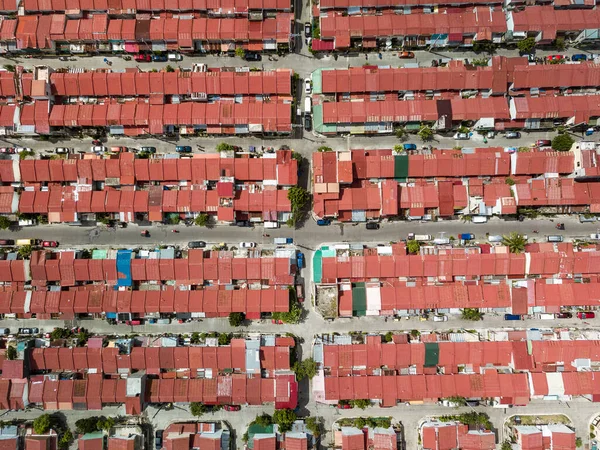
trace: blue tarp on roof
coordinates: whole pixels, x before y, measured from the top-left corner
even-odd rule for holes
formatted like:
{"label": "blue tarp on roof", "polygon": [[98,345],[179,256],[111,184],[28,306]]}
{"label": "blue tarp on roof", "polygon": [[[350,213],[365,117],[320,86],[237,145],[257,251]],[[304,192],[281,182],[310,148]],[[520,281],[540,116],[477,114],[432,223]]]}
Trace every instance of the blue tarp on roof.
{"label": "blue tarp on roof", "polygon": [[117,286],[122,287],[128,287],[132,286],[131,265],[131,257],[132,253],[131,250],[119,250],[117,253],[116,266],[117,264]]}

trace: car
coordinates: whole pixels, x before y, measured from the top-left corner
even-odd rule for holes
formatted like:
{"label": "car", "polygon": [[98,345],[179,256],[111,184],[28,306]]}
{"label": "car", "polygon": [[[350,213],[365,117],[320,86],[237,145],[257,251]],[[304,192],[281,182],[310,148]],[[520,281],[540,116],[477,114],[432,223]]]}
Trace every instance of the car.
{"label": "car", "polygon": [[246,220],[241,220],[243,221],[237,221],[235,225],[238,227],[252,227],[252,226],[251,222]]}
{"label": "car", "polygon": [[551,146],[551,140],[537,140],[535,144],[537,148],[538,147],[547,147]]}
{"label": "car", "polygon": [[297,264],[298,268],[303,268],[304,266],[304,255],[302,252],[298,252],[297,257]]}
{"label": "car", "polygon": [[304,129],[307,131],[311,131],[312,129],[312,119],[310,115],[305,115],[304,118]]}
{"label": "car", "polygon": [[312,36],[312,30],[311,23],[309,22],[305,22],[304,27],[304,33],[306,38],[308,38]]}
{"label": "car", "polygon": [[206,242],[202,241],[192,241],[188,242],[188,248],[193,248],[191,249],[200,248],[205,248],[206,246]]}
{"label": "car", "polygon": [[563,312],[561,313],[557,313],[555,317],[559,319],[568,319],[572,318],[572,313],[568,312]]}
{"label": "car", "polygon": [[134,60],[138,62],[151,62],[152,60],[152,58],[150,54],[146,54],[140,53],[135,55],[134,56]]}
{"label": "car", "polygon": [[240,242],[239,246],[242,248],[252,248],[256,247],[256,243],[252,242]]}
{"label": "car", "polygon": [[443,322],[448,321],[448,317],[444,315],[434,315],[433,317],[433,321],[436,322]]}
{"label": "car", "polygon": [[566,58],[562,55],[548,55],[547,57],[546,55],[546,60],[549,61],[560,61],[565,59]]}
{"label": "car", "polygon": [[125,152],[127,151],[127,147],[123,146],[114,146],[109,148],[112,153],[118,153]]}
{"label": "car", "polygon": [[400,58],[405,59],[411,59],[415,57],[415,56],[414,52],[410,51],[403,51],[398,54],[399,59]]}
{"label": "car", "polygon": [[144,146],[140,148],[140,149],[141,152],[145,152],[153,154],[156,153],[156,147],[150,146]]}
{"label": "car", "polygon": [[69,61],[69,57],[67,56],[59,56],[59,61]]}
{"label": "car", "polygon": [[505,314],[504,316],[504,320],[510,321],[521,320],[521,316],[520,315],[512,314]]}
{"label": "car", "polygon": [[162,448],[163,438],[163,430],[159,430],[161,429],[155,431],[155,446],[156,450],[160,450]]}
{"label": "car", "polygon": [[262,59],[261,55],[257,53],[253,52],[246,52],[244,56],[244,59],[247,61],[261,61]]}
{"label": "car", "polygon": [[459,132],[452,137],[456,140],[469,140],[470,138],[470,137],[469,133],[465,133]]}
{"label": "car", "polygon": [[338,403],[337,407],[340,409],[351,409],[354,407],[348,403]]}
{"label": "car", "polygon": [[0,245],[14,245],[15,243],[15,241],[11,239],[3,239],[1,240],[0,241]]}
{"label": "car", "polygon": [[574,54],[573,56],[572,54],[571,61],[577,62],[575,61],[587,61],[587,55],[583,54]]}
{"label": "car", "polygon": [[591,319],[595,318],[595,313],[590,311],[586,311],[584,312],[578,312],[577,314],[577,318],[580,319],[584,320],[587,319]]}
{"label": "car", "polygon": [[403,148],[405,151],[416,150],[417,150],[417,146],[414,144],[403,144]]}
{"label": "car", "polygon": [[100,145],[95,145],[91,147],[91,151],[95,153],[102,153],[107,151],[107,147]]}
{"label": "car", "polygon": [[379,223],[373,222],[368,222],[366,225],[366,229],[369,230],[378,230],[380,227]]}
{"label": "car", "polygon": [[58,247],[58,245],[59,245],[57,241],[42,241],[42,247]]}
{"label": "car", "polygon": [[103,145],[102,144],[102,143],[100,139],[96,139],[92,140],[92,145],[97,146]]}
{"label": "car", "polygon": [[55,152],[58,154],[67,154],[72,152],[74,148],[58,147],[55,150]]}
{"label": "car", "polygon": [[168,61],[168,57],[166,55],[162,54],[155,54],[153,55],[152,56],[152,61],[155,62],[164,62]]}
{"label": "car", "polygon": [[329,219],[320,219],[316,222],[318,226],[327,226],[331,224],[331,220]]}
{"label": "car", "polygon": [[18,333],[19,334],[29,335],[38,334],[39,332],[39,328],[35,327],[31,327],[33,328],[19,328]]}
{"label": "car", "polygon": [[180,53],[169,53],[167,56],[168,61],[172,61],[174,62],[178,61],[182,61],[183,57]]}
{"label": "car", "polygon": [[176,146],[176,152],[181,153],[191,153],[192,151],[192,150],[191,146]]}
{"label": "car", "polygon": [[224,405],[223,409],[226,411],[239,411],[241,410],[241,406],[239,405]]}
{"label": "car", "polygon": [[0,148],[0,153],[8,154],[12,154],[16,153],[14,148],[11,148],[4,147]]}
{"label": "car", "polygon": [[306,95],[307,94],[311,94],[312,91],[311,80],[310,78],[306,78],[304,81],[304,86]]}
{"label": "car", "polygon": [[474,234],[469,233],[465,233],[463,234],[459,234],[459,239],[462,240],[472,240],[475,238]]}
{"label": "car", "polygon": [[507,139],[518,139],[521,137],[521,133],[520,132],[512,131],[508,131],[510,132],[506,132],[505,137]]}
{"label": "car", "polygon": [[32,150],[31,148],[23,147],[14,147],[15,154],[16,153],[28,152],[32,152]]}

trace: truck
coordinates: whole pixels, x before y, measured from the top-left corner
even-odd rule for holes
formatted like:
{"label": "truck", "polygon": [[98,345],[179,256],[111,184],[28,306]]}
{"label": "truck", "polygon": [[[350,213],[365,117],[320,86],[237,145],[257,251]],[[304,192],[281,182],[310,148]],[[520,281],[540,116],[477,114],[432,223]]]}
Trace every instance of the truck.
{"label": "truck", "polygon": [[297,255],[297,265],[299,269],[303,268],[304,266],[304,256],[302,252],[298,252]]}
{"label": "truck", "polygon": [[274,243],[277,245],[293,244],[293,238],[274,238]]}
{"label": "truck", "polygon": [[408,234],[408,238],[409,240],[424,241],[428,241],[432,240],[432,236],[431,235],[419,234],[410,233]]}
{"label": "truck", "polygon": [[462,240],[472,240],[475,238],[474,234],[469,233],[465,233],[463,234],[459,234],[459,239]]}

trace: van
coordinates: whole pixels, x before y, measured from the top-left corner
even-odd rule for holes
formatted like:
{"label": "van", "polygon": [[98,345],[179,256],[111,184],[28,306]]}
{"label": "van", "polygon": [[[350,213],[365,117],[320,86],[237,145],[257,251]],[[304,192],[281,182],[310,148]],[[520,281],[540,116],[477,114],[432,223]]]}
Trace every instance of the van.
{"label": "van", "polygon": [[503,236],[501,235],[491,235],[489,236],[488,237],[488,241],[493,243],[497,243],[502,242],[503,238]]}
{"label": "van", "polygon": [[419,241],[430,241],[432,240],[432,236],[430,235],[414,235],[414,240]]}
{"label": "van", "polygon": [[474,223],[487,223],[488,219],[486,216],[473,216],[471,222]]}
{"label": "van", "polygon": [[555,319],[555,315],[551,313],[540,313],[539,317],[541,321],[542,320],[553,320]]}
{"label": "van", "polygon": [[18,246],[35,245],[37,244],[37,240],[31,239],[19,239],[16,241],[16,245]]}
{"label": "van", "polygon": [[312,100],[310,97],[306,97],[305,100],[305,105],[304,110],[305,114],[311,114],[312,110]]}
{"label": "van", "polygon": [[547,236],[547,242],[563,242],[563,236],[557,235],[551,235]]}

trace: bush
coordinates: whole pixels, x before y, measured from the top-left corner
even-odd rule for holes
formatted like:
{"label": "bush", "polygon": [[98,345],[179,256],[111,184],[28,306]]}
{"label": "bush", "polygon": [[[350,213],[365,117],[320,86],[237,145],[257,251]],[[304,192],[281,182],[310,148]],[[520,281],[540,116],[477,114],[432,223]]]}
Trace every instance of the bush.
{"label": "bush", "polygon": [[234,313],[230,313],[229,316],[229,322],[230,326],[234,327],[238,327],[242,325],[244,323],[245,319],[245,313],[236,312]]}
{"label": "bush", "polygon": [[389,331],[389,333],[388,331],[384,337],[384,341],[387,343],[392,342],[393,340],[393,332]]}
{"label": "bush", "polygon": [[62,435],[58,443],[59,448],[64,449],[68,449],[73,440],[73,436],[71,431],[68,428]]}
{"label": "bush", "polygon": [[205,213],[201,213],[195,218],[194,223],[198,226],[204,227],[205,226],[208,224],[210,216],[209,215]]}
{"label": "bush", "polygon": [[272,417],[273,422],[277,424],[279,428],[279,433],[284,433],[291,430],[293,424],[297,417],[293,410],[289,409],[280,409],[275,411]]}
{"label": "bush", "polygon": [[15,347],[11,345],[7,347],[5,355],[6,359],[11,360],[12,360],[16,359],[17,355],[17,351]]}
{"label": "bush", "polygon": [[422,125],[418,133],[419,137],[423,140],[421,141],[427,142],[433,140],[434,135],[434,131],[431,127],[427,125]]}
{"label": "bush", "polygon": [[31,156],[31,157],[35,156],[35,151],[31,150],[23,150],[19,155],[20,160],[25,160],[26,158]]}
{"label": "bush", "polygon": [[35,419],[33,422],[33,429],[36,434],[45,434],[50,430],[51,426],[51,418],[49,414],[43,414]]}
{"label": "bush", "polygon": [[221,345],[229,345],[231,341],[232,335],[228,333],[220,333],[218,339],[218,344]]}
{"label": "bush", "polygon": [[508,186],[512,186],[515,185],[515,181],[512,178],[508,177],[505,180],[505,184],[510,185]]}
{"label": "bush", "polygon": [[560,134],[553,139],[551,145],[553,150],[562,151],[569,151],[574,143],[573,138],[568,134]]}
{"label": "bush", "polygon": [[11,225],[12,223],[8,218],[4,216],[0,216],[0,229],[4,230],[8,229]]}
{"label": "bush", "polygon": [[167,65],[165,68],[165,71],[168,72],[175,72],[175,70],[171,65]]}
{"label": "bush", "polygon": [[102,417],[98,418],[96,425],[97,429],[100,430],[108,431],[115,426],[115,419],[112,417],[105,418],[103,415]]}
{"label": "bush", "polygon": [[404,148],[403,145],[394,145],[393,150],[396,153],[400,153],[404,152]]}
{"label": "bush", "polygon": [[581,447],[583,444],[582,445],[582,441],[581,437],[577,437],[575,441],[575,444],[577,448]]}
{"label": "bush", "polygon": [[354,419],[354,425],[356,428],[363,429],[367,424],[365,419],[361,417]]}
{"label": "bush", "polygon": [[60,339],[64,339],[70,337],[71,333],[69,329],[63,328],[54,328],[50,334],[50,338],[54,340]]}
{"label": "bush", "polygon": [[368,399],[356,399],[354,400],[350,400],[350,405],[357,408],[364,409],[370,406],[371,406],[371,401]]}
{"label": "bush", "polygon": [[535,46],[535,40],[532,36],[522,40],[517,43],[518,50],[522,53],[531,53]]}
{"label": "bush", "polygon": [[272,424],[273,422],[273,418],[269,415],[265,413],[264,412],[261,416],[257,415],[256,417],[251,424],[255,424],[260,426],[262,427],[266,427]]}
{"label": "bush", "polygon": [[235,51],[235,55],[239,57],[244,57],[245,53],[245,50],[241,47],[236,47]]}
{"label": "bush", "polygon": [[306,418],[305,421],[306,428],[312,433],[314,437],[319,437],[321,433],[321,425],[320,421],[316,418],[312,416]]}
{"label": "bush", "polygon": [[98,431],[97,422],[98,424],[98,417],[89,417],[85,418],[75,421],[76,432],[79,434],[83,434],[92,433]]}
{"label": "bush", "polygon": [[414,240],[410,240],[408,241],[407,242],[407,249],[410,254],[418,254],[420,249],[420,244],[418,241]]}
{"label": "bush", "polygon": [[195,344],[195,345],[199,344],[201,340],[200,333],[196,332],[193,332],[190,338],[190,340],[191,344]]}
{"label": "bush", "polygon": [[203,403],[199,402],[191,402],[190,405],[190,412],[193,416],[198,417],[202,416],[206,411],[206,407]]}
{"label": "bush", "polygon": [[566,46],[564,38],[560,37],[557,37],[554,42],[553,44],[556,49],[556,50],[561,51],[565,50]]}
{"label": "bush", "polygon": [[394,130],[395,136],[399,139],[403,139],[406,135],[407,134],[405,129],[401,127],[399,127]]}
{"label": "bush", "polygon": [[294,226],[300,219],[302,217],[303,211],[310,201],[310,195],[307,190],[299,186],[294,186],[289,189],[287,193],[287,197],[291,204],[291,209],[292,215],[290,219]]}
{"label": "bush", "polygon": [[234,150],[234,146],[231,145],[224,142],[220,142],[216,147],[216,151],[221,152],[225,151],[229,151]]}
{"label": "bush", "polygon": [[483,314],[476,308],[463,308],[461,312],[462,319],[465,320],[478,321],[482,319]]}
{"label": "bush", "polygon": [[491,54],[494,53],[496,49],[496,45],[494,43],[487,41],[474,41],[473,44],[473,50],[475,53],[486,52]]}
{"label": "bush", "polygon": [[32,246],[30,245],[25,245],[20,247],[17,251],[18,255],[23,259],[29,259],[30,256],[33,250]]}
{"label": "bush", "polygon": [[327,146],[321,146],[317,148],[318,152],[331,152],[332,150],[332,148]]}
{"label": "bush", "polygon": [[272,319],[276,320],[280,320],[284,322],[284,323],[295,324],[299,322],[301,318],[302,314],[302,309],[298,302],[294,301],[290,301],[290,312],[276,312],[272,313]]}

